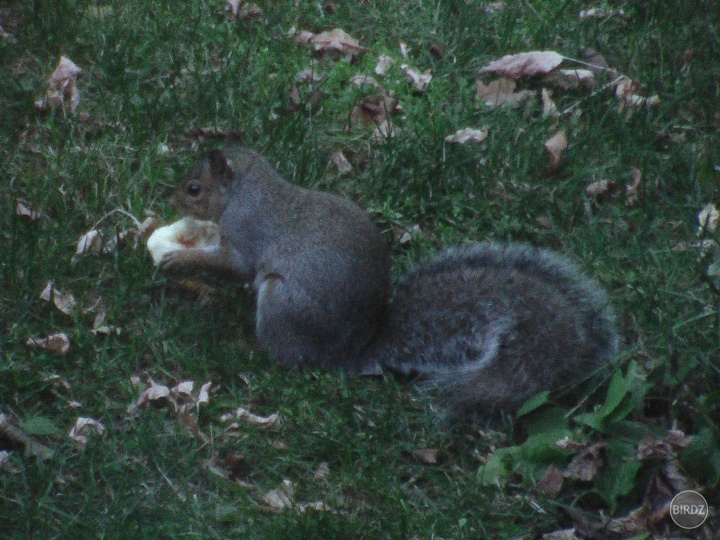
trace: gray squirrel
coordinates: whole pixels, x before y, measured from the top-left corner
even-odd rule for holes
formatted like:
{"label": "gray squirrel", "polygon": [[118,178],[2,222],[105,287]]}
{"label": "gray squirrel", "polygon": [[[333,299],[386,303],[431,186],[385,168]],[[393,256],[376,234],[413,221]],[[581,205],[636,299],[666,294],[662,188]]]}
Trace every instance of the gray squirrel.
{"label": "gray squirrel", "polygon": [[214,150],[194,165],[177,187],[170,203],[180,214],[218,223],[220,234],[220,245],[171,251],[162,258],[159,268],[168,273],[204,272],[252,283],[256,296],[256,332],[259,343],[277,361],[292,367],[302,364],[359,373],[376,373],[384,368],[400,373],[419,374],[440,391],[450,409],[512,410],[537,393],[578,380],[610,361],[619,345],[614,314],[605,291],[580,273],[568,259],[550,250],[520,244],[480,243],[450,248],[414,267],[401,279],[391,301],[389,254],[383,236],[364,211],[346,198],[300,187],[284,180],[259,153],[230,141],[223,150]]}

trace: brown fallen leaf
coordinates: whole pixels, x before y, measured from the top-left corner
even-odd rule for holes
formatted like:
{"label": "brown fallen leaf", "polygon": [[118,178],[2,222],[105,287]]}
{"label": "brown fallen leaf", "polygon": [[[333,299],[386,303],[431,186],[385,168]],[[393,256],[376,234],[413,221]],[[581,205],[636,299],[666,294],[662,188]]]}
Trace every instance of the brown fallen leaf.
{"label": "brown fallen leaf", "polygon": [[15,211],[18,216],[28,219],[32,221],[39,219],[43,215],[38,211],[34,210],[28,205],[20,201],[17,201]]}
{"label": "brown fallen leaf", "polygon": [[262,8],[252,3],[248,3],[243,0],[227,0],[227,11],[231,13],[235,17],[239,19],[254,19],[261,18],[263,14]]}
{"label": "brown fallen leaf", "polygon": [[400,67],[412,84],[414,89],[419,92],[423,92],[426,90],[432,79],[431,70],[427,70],[422,73],[406,64],[402,64]]}
{"label": "brown fallen leaf", "polygon": [[268,416],[263,416],[257,415],[239,406],[233,413],[226,414],[221,416],[220,420],[225,422],[234,419],[241,419],[252,425],[271,430],[277,430],[281,428],[284,423],[282,418],[279,413],[274,413]]}
{"label": "brown fallen leaf", "polygon": [[51,302],[62,312],[67,315],[73,315],[77,309],[77,303],[74,297],[71,293],[64,292],[54,286],[53,282],[49,281],[39,297],[44,301]]}
{"label": "brown fallen leaf", "polygon": [[507,55],[499,59],[494,61],[480,69],[480,73],[497,73],[512,79],[518,79],[548,73],[558,67],[565,58],[556,52],[552,51],[531,51],[529,52]]}
{"label": "brown fallen leaf", "polygon": [[395,62],[395,60],[387,55],[381,54],[378,59],[377,63],[373,71],[378,75],[385,75],[389,69]]}
{"label": "brown fallen leaf", "polygon": [[[12,474],[17,474],[21,471],[19,469],[13,466],[10,460],[11,453],[3,449],[0,453],[0,470]],[[1,26],[0,29],[1,32]]]}
{"label": "brown fallen leaf", "polygon": [[279,487],[269,491],[263,495],[263,500],[274,510],[281,510],[292,507],[294,502],[294,483],[288,479],[284,479]]}
{"label": "brown fallen leaf", "polygon": [[370,86],[375,88],[382,89],[382,87],[373,77],[359,74],[354,76],[349,80],[350,84],[360,87],[363,86]]}
{"label": "brown fallen leaf", "polygon": [[585,190],[587,195],[599,200],[608,197],[615,196],[621,190],[617,182],[603,179],[595,181],[588,185]]}
{"label": "brown fallen leaf", "polygon": [[436,42],[431,42],[428,46],[428,50],[434,58],[439,60],[445,57],[444,47],[440,43]]}
{"label": "brown fallen leaf", "polygon": [[581,538],[573,527],[569,529],[566,529],[554,531],[555,532],[547,533],[542,535],[542,540],[581,540]]}
{"label": "brown fallen leaf", "polygon": [[134,403],[127,407],[127,411],[129,414],[133,414],[139,410],[147,407],[150,401],[156,401],[160,399],[170,399],[170,391],[169,387],[155,383],[151,378],[149,381],[149,386],[145,389]]}
{"label": "brown fallen leaf", "polygon": [[342,151],[338,150],[331,155],[331,160],[335,165],[341,175],[345,175],[351,173],[353,168],[352,166],[345,156]]}
{"label": "brown fallen leaf", "polygon": [[625,207],[633,207],[643,198],[642,172],[636,167],[631,167],[632,183],[627,185],[626,186],[626,190]]}
{"label": "brown fallen leaf", "polygon": [[335,29],[316,34],[309,32],[298,32],[294,29],[291,30],[292,36],[296,42],[311,44],[316,53],[320,55],[330,54],[344,56],[347,58],[352,58],[369,49],[360,45],[358,41],[341,29],[335,27]]}
{"label": "brown fallen leaf", "polygon": [[615,83],[615,94],[621,103],[621,110],[627,107],[654,106],[660,103],[660,98],[656,95],[649,97],[645,97],[638,94],[640,83],[626,77],[622,77]]}
{"label": "brown fallen leaf", "polygon": [[550,90],[543,88],[541,92],[541,99],[543,107],[543,116],[553,118],[557,118],[561,116],[558,110],[556,105],[552,99]]}
{"label": "brown fallen leaf", "polygon": [[407,229],[402,229],[396,232],[395,237],[396,240],[399,244],[404,245],[409,244],[413,239],[422,236],[422,230],[418,224],[414,224],[414,225]]}
{"label": "brown fallen leaf", "polygon": [[590,481],[594,479],[603,460],[606,447],[603,443],[598,443],[588,446],[575,455],[564,471],[563,477],[583,481]]}
{"label": "brown fallen leaf", "polygon": [[321,462],[316,470],[312,474],[312,478],[317,481],[324,480],[329,476],[330,470],[329,466],[327,462]]}
{"label": "brown fallen leaf", "polygon": [[71,113],[75,114],[80,102],[80,93],[77,87],[77,76],[83,71],[69,59],[62,55],[59,62],[55,70],[47,82],[47,90],[45,96],[34,103],[37,109],[46,110],[60,106],[64,107],[68,101]]}
{"label": "brown fallen leaf", "polygon": [[501,12],[505,9],[505,2],[491,2],[484,5],[483,8],[484,12],[488,14],[493,14]]}
{"label": "brown fallen leaf", "polygon": [[593,90],[596,85],[594,72],[589,69],[559,69],[550,73],[543,78],[543,84],[556,88],[562,91]]}
{"label": "brown fallen leaf", "polygon": [[418,460],[424,463],[429,464],[438,464],[438,449],[427,448],[425,449],[420,449],[412,450],[411,454]]}
{"label": "brown fallen leaf", "polygon": [[706,233],[714,233],[717,231],[720,224],[720,213],[714,203],[708,203],[700,212],[698,215],[699,226],[697,231],[697,235],[700,236]]}
{"label": "brown fallen leaf", "polygon": [[476,101],[481,102],[488,107],[494,107],[506,104],[514,107],[535,97],[535,92],[530,90],[515,91],[516,83],[511,79],[505,78],[501,78],[490,82],[486,85],[478,80],[476,84]]}
{"label": "brown fallen leaf", "polygon": [[88,438],[91,433],[102,436],[106,431],[106,429],[102,423],[94,419],[85,417],[79,417],[68,433],[68,437],[76,442],[79,448],[84,448],[88,442]]}
{"label": "brown fallen leaf", "polygon": [[481,142],[487,138],[489,130],[487,126],[480,129],[470,128],[463,128],[450,135],[446,136],[444,140],[449,143],[455,143],[463,145],[469,141],[477,142]]}
{"label": "brown fallen leaf", "polygon": [[592,18],[597,19],[607,19],[613,17],[624,18],[626,15],[623,9],[611,9],[599,7],[580,11],[578,14],[578,19],[583,20]]}
{"label": "brown fallen leaf", "polygon": [[92,253],[96,254],[101,252],[103,247],[102,237],[99,231],[94,228],[81,236],[77,243],[76,250],[76,255],[79,255],[87,253]]}
{"label": "brown fallen leaf", "polygon": [[564,479],[563,471],[554,465],[550,465],[546,470],[542,478],[537,482],[537,488],[546,494],[549,498],[554,498],[558,496],[562,490]]}
{"label": "brown fallen leaf", "polygon": [[544,145],[550,156],[549,171],[552,172],[559,170],[562,160],[562,153],[567,149],[568,145],[566,132],[562,130],[546,141]]}
{"label": "brown fallen leaf", "polygon": [[32,348],[37,348],[44,349],[56,354],[65,355],[69,351],[71,343],[69,337],[63,332],[55,332],[43,338],[39,337],[32,337],[28,338],[26,345]]}

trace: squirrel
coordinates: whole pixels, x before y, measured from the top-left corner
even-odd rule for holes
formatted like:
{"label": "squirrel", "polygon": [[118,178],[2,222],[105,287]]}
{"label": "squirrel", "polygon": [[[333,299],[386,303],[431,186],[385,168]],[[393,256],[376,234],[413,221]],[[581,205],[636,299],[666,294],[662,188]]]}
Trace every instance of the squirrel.
{"label": "squirrel", "polygon": [[391,300],[389,251],[382,235],[366,213],[348,199],[291,184],[282,178],[260,154],[231,140],[222,150],[213,150],[192,167],[177,187],[169,202],[179,214],[218,223],[221,242],[215,246],[172,251],[164,255],[159,266],[166,273],[204,272],[252,283],[256,296],[256,333],[260,345],[278,362],[294,367],[300,364],[341,370],[347,373],[378,373],[383,368],[402,374],[420,375],[441,392],[451,411],[481,408],[491,411],[515,409],[534,394],[576,381],[607,363],[616,353],[619,341],[614,315],[607,294],[565,257],[551,250],[514,243],[479,243],[452,247],[416,265],[400,281]]}

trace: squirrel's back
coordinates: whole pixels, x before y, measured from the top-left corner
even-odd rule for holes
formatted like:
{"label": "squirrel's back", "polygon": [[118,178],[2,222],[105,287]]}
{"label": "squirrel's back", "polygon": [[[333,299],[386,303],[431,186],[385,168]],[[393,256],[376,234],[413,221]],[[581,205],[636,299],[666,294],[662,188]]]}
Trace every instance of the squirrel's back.
{"label": "squirrel's back", "polygon": [[583,276],[568,259],[552,251],[519,244],[486,243],[450,248],[429,261],[421,262],[402,279],[379,337],[367,353],[368,357],[398,372],[424,374],[457,409],[479,405],[489,409],[512,409],[536,393],[573,381],[601,366],[613,356],[618,346],[615,318],[607,296],[593,281]]}

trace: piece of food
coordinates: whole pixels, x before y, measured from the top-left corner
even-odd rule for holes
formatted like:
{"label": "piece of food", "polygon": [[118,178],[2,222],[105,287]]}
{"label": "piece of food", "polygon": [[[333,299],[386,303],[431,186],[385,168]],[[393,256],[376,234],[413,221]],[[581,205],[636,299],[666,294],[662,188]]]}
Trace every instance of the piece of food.
{"label": "piece of food", "polygon": [[158,265],[165,254],[171,251],[190,248],[200,248],[219,244],[219,231],[216,223],[209,221],[203,221],[192,218],[184,218],[174,223],[156,229],[147,241],[147,247],[151,254],[155,265]]}

